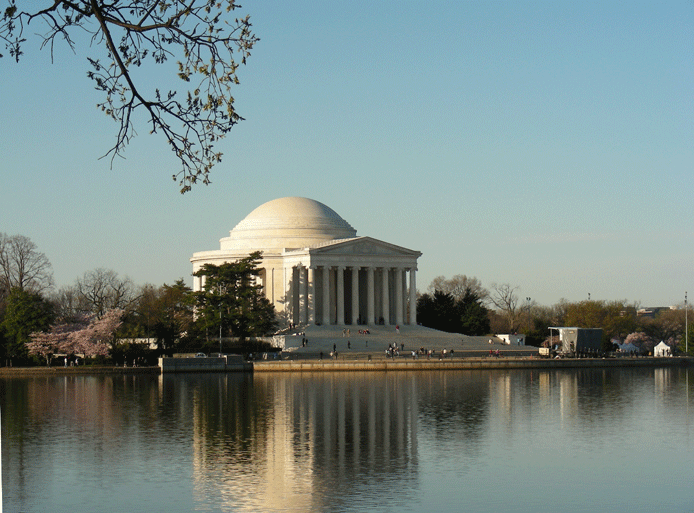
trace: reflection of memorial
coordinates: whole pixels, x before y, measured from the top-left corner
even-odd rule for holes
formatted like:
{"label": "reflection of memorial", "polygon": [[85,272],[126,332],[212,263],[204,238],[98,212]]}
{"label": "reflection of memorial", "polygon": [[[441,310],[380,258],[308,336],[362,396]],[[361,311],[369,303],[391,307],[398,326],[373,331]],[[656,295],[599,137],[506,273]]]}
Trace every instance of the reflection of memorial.
{"label": "reflection of memorial", "polygon": [[[689,368],[639,368],[508,371],[282,374],[227,374],[45,377],[0,379],[3,447],[3,495],[7,511],[72,511],[77,503],[86,511],[295,511],[300,512],[440,509],[447,502],[455,512],[464,503],[468,509],[490,509],[470,502],[474,495],[487,502],[525,475],[530,486],[519,481],[505,508],[512,509],[524,491],[537,498],[536,483],[589,474],[603,463],[618,470],[627,458],[641,473],[651,470],[650,465],[638,466],[642,455],[638,436],[644,432],[659,432],[660,446],[647,445],[652,455],[666,454],[664,469],[681,455],[677,476],[690,467]],[[579,487],[574,503],[590,494],[597,483]],[[612,498],[612,471],[601,475]],[[615,453],[615,449],[626,444],[628,450]]]}
{"label": "reflection of memorial", "polygon": [[[461,476],[474,476],[488,448],[523,439],[518,433],[539,433],[546,447],[559,447],[574,439],[589,441],[587,447],[599,447],[604,441],[590,435],[594,432],[606,433],[629,419],[620,415],[625,396],[622,391],[640,383],[653,383],[653,370],[623,372],[618,370],[573,369],[560,371],[441,372],[291,373],[239,375],[162,376],[164,402],[187,403],[192,423],[193,499],[200,509],[244,511],[323,511],[358,502],[367,510],[380,508],[384,496],[406,503],[415,500],[425,484],[422,478],[432,461],[455,461]],[[655,389],[668,383],[669,376],[656,377]]]}
{"label": "reflection of memorial", "polygon": [[413,382],[403,374],[388,375],[365,373],[357,379],[346,379],[344,374],[307,375],[303,374],[257,376],[249,378],[253,383],[240,384],[237,377],[229,375],[220,378],[219,397],[208,393],[209,398],[194,402],[194,471],[196,500],[204,502],[212,495],[219,506],[240,511],[280,510],[290,505],[292,510],[317,511],[322,509],[320,501],[329,500],[332,505],[348,500],[355,495],[378,504],[378,487],[374,488],[374,482],[401,490],[404,499],[417,486],[417,438],[418,394]]}

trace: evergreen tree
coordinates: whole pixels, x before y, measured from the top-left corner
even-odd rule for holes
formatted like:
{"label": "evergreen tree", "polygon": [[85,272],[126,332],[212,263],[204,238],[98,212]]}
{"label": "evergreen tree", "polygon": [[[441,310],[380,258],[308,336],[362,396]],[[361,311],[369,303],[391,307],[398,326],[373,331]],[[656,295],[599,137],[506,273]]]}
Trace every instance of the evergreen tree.
{"label": "evergreen tree", "polygon": [[243,339],[249,336],[261,336],[273,332],[277,325],[274,307],[265,297],[261,286],[256,282],[260,272],[257,266],[262,256],[261,252],[255,252],[250,255],[237,261],[220,265],[206,264],[193,275],[197,277],[205,276],[204,289],[194,293],[197,319],[196,324],[204,331],[215,334],[221,332],[221,336],[234,336]]}
{"label": "evergreen tree", "polygon": [[486,335],[490,330],[488,311],[483,305],[478,293],[468,287],[457,301],[452,294],[436,290],[433,295],[425,294],[418,299],[417,306],[418,321],[424,326],[446,332],[470,335]]}
{"label": "evergreen tree", "polygon": [[490,328],[489,311],[482,303],[481,299],[477,293],[468,288],[460,301],[458,301],[458,305],[460,324],[460,333],[475,336],[490,334]]}
{"label": "evergreen tree", "polygon": [[18,288],[13,288],[6,300],[4,316],[0,325],[0,329],[3,333],[4,343],[3,351],[5,357],[11,360],[25,360],[28,356],[26,344],[31,342],[31,333],[43,331],[49,327],[53,319],[53,311],[50,303],[39,294]]}

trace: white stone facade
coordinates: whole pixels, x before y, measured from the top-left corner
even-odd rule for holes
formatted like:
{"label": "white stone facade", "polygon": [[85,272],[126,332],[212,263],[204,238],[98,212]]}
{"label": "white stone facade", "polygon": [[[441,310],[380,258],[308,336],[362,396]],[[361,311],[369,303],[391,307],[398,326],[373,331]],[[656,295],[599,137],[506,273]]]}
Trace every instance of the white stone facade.
{"label": "white stone facade", "polygon": [[[260,264],[262,284],[267,298],[273,303],[281,321],[296,324],[372,325],[377,324],[393,325],[416,324],[416,278],[417,260],[421,253],[368,237],[358,237],[355,230],[330,208],[319,202],[305,198],[290,197],[271,201],[260,206],[252,212],[231,231],[229,236],[220,240],[220,250],[195,253],[191,259],[194,273],[206,263],[217,265],[242,258],[255,251],[263,251],[263,258]],[[194,290],[201,290],[204,278],[194,278]]]}

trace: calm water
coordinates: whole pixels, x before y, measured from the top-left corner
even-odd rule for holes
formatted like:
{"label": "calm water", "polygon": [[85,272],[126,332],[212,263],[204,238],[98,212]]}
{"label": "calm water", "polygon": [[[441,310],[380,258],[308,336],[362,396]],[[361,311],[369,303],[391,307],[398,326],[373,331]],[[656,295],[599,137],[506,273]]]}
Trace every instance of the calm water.
{"label": "calm water", "polygon": [[511,371],[258,375],[209,375],[64,377],[0,380],[0,405],[2,409],[2,479],[4,512],[146,511],[151,512],[357,512],[564,511],[694,512],[694,370],[648,369],[551,371]]}

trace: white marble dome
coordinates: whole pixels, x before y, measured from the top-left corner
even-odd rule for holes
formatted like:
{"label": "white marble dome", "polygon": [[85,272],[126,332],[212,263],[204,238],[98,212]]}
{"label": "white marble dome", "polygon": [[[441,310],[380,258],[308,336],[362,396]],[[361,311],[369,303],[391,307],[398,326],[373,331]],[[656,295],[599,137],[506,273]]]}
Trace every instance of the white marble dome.
{"label": "white marble dome", "polygon": [[266,253],[277,253],[285,249],[305,248],[328,241],[356,237],[356,230],[333,210],[322,203],[311,199],[299,197],[286,197],[270,201],[258,207],[249,214],[231,230],[229,237],[220,239],[220,249],[224,251],[253,251],[260,250]]}

